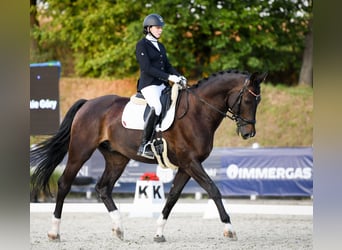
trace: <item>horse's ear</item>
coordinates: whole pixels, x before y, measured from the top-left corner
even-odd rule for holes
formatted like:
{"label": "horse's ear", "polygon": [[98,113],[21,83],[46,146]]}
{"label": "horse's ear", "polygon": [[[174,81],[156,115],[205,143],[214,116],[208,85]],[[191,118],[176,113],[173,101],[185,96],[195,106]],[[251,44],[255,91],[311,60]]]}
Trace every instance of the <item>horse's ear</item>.
{"label": "horse's ear", "polygon": [[264,81],[265,81],[266,78],[268,74],[268,72],[261,73],[257,72],[254,72],[250,77],[250,81],[253,83],[259,84]]}
{"label": "horse's ear", "polygon": [[268,76],[268,72],[265,72],[261,74],[260,77],[260,83],[265,81],[267,76]]}

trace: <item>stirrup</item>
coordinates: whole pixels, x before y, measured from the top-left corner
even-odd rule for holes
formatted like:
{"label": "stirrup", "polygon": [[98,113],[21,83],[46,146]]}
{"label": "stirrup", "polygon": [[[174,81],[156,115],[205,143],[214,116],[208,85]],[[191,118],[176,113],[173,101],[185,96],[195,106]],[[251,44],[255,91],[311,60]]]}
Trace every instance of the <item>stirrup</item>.
{"label": "stirrup", "polygon": [[155,158],[154,156],[154,152],[153,154],[152,150],[147,148],[149,146],[151,147],[152,144],[150,142],[146,143],[143,147],[142,151],[141,152],[140,147],[137,153],[137,155],[150,159],[154,159]]}

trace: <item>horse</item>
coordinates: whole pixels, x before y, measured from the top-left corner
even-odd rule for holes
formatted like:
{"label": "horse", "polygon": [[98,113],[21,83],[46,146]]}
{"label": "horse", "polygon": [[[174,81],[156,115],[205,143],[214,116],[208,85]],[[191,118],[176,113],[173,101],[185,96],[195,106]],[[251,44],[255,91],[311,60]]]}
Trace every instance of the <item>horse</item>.
{"label": "horse", "polygon": [[[166,241],[164,234],[164,228],[172,209],[179,198],[184,187],[191,177],[203,188],[214,202],[218,210],[221,221],[224,225],[223,236],[232,240],[238,240],[230,218],[223,205],[220,191],[205,171],[202,164],[212,151],[215,131],[226,116],[236,122],[237,130],[237,135],[245,139],[255,137],[256,110],[261,98],[260,85],[265,79],[267,73],[255,72],[251,74],[234,70],[228,70],[215,73],[199,81],[195,84],[180,90],[174,122],[162,135],[168,144],[167,155],[171,163],[178,167],[171,187],[164,206],[156,223],[157,230],[153,241],[160,242]],[[124,108],[130,98],[116,95],[106,95],[87,100],[81,99],[73,104],[66,114],[57,132],[49,138],[30,149],[30,165],[35,168],[31,178],[34,190],[42,190],[49,192],[49,178],[68,152],[68,157],[65,169],[59,179],[55,207],[52,218],[51,228],[48,232],[48,239],[53,240],[60,240],[60,227],[63,204],[75,178],[82,166],[91,156],[97,148],[105,159],[105,169],[95,186],[96,193],[105,205],[111,219],[113,235],[119,239],[124,240],[124,234],[121,215],[112,197],[113,188],[130,160],[153,164],[157,163],[156,159],[148,159],[136,154],[142,134],[141,130],[123,128],[121,118]]]}

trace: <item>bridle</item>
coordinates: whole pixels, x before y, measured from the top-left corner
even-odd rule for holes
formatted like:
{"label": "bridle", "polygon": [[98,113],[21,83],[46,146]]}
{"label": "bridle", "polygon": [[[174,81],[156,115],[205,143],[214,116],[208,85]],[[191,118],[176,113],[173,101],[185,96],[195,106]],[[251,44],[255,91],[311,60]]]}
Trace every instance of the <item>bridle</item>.
{"label": "bridle", "polygon": [[[248,124],[253,124],[253,126],[256,122],[256,120],[249,120],[240,116],[240,112],[241,104],[244,92],[247,91],[257,99],[255,100],[259,103],[261,95],[255,93],[247,87],[250,81],[250,77],[247,77],[244,82],[244,84],[242,88],[239,92],[239,94],[232,106],[228,108],[227,112],[224,112],[220,110],[202,98],[194,92],[187,88],[185,89],[190,93],[191,93],[202,102],[208,106],[212,109],[221,114],[224,118],[228,118],[236,122],[237,126],[239,127],[244,126]],[[238,105],[238,109],[236,113],[233,112],[233,108],[237,105]]]}
{"label": "bridle", "polygon": [[[253,126],[256,122],[256,120],[250,120],[246,119],[241,116],[240,117],[240,112],[241,104],[244,92],[247,91],[252,95],[254,96],[257,102],[259,102],[261,97],[260,94],[257,94],[255,93],[247,87],[250,81],[249,77],[247,77],[242,88],[239,93],[238,97],[237,98],[233,104],[232,107],[228,107],[228,111],[227,112],[231,115],[225,114],[225,117],[227,117],[236,122],[238,127],[243,126],[249,124],[253,124]],[[235,114],[233,111],[233,109],[235,105],[238,105],[237,113]],[[241,122],[242,120],[243,122],[243,123]]]}

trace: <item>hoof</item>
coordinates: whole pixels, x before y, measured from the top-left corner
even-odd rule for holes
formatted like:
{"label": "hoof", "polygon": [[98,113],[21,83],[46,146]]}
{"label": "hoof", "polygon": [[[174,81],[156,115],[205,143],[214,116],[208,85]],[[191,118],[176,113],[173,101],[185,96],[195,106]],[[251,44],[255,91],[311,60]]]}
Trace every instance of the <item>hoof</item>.
{"label": "hoof", "polygon": [[124,232],[122,230],[118,229],[112,229],[114,235],[120,239],[120,240],[124,240]]}
{"label": "hoof", "polygon": [[237,239],[236,232],[234,231],[224,231],[223,235],[225,235],[223,236],[233,241],[237,241]]}
{"label": "hoof", "polygon": [[164,236],[162,234],[161,236],[157,235],[154,237],[154,242],[159,242],[157,243],[166,242],[166,240]]}
{"label": "hoof", "polygon": [[49,240],[54,241],[60,241],[60,235],[59,234],[49,233],[48,232],[48,236]]}

